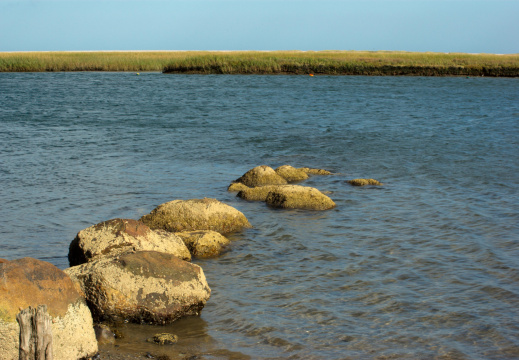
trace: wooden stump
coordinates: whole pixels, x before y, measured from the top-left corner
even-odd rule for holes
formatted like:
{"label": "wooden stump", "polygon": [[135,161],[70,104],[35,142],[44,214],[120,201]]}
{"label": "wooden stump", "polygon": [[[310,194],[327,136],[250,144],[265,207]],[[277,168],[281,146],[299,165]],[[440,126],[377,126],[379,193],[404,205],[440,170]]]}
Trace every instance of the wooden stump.
{"label": "wooden stump", "polygon": [[38,305],[37,309],[30,307],[21,311],[16,317],[20,327],[20,335],[19,358],[21,360],[53,360],[52,341],[52,321],[50,316],[47,312],[47,305]]}

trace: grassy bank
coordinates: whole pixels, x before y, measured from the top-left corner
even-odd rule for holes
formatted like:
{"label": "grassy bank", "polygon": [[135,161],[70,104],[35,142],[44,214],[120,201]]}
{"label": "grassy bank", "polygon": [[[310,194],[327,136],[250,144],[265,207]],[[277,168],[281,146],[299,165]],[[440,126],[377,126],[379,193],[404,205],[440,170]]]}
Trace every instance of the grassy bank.
{"label": "grassy bank", "polygon": [[161,52],[48,52],[0,53],[0,72],[82,71],[162,71],[166,73],[233,74],[320,74],[343,75],[410,75],[433,76],[496,76],[519,77],[519,54],[507,55],[451,53],[446,54],[442,53],[339,51],[302,52],[298,51],[276,51],[272,52],[252,51],[237,52],[163,51]]}

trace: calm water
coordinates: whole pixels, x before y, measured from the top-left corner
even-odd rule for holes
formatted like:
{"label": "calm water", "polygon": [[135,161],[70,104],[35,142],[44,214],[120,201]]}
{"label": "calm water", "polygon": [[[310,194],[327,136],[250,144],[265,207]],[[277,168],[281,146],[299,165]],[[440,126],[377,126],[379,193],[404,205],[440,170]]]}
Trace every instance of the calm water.
{"label": "calm water", "polygon": [[[200,318],[186,319],[167,328],[181,336],[178,346],[158,350],[143,342],[147,334],[165,330],[147,326],[127,326],[127,337],[120,342],[119,352],[165,351],[171,358],[197,353],[202,359],[390,359],[519,359],[519,79],[387,77],[228,76],[214,76],[113,73],[0,73],[0,257],[10,259],[32,256],[66,269],[69,243],[80,229],[114,217],[139,218],[161,203],[175,199],[214,197],[243,211],[255,228],[233,236],[230,250],[219,258],[195,262],[203,267],[213,292]],[[284,211],[270,209],[260,202],[246,202],[225,191],[229,183],[251,168],[261,164],[322,167],[337,175],[312,178],[303,183],[329,192],[338,207],[326,212]],[[345,180],[368,176],[386,183],[383,187],[353,188]]]}

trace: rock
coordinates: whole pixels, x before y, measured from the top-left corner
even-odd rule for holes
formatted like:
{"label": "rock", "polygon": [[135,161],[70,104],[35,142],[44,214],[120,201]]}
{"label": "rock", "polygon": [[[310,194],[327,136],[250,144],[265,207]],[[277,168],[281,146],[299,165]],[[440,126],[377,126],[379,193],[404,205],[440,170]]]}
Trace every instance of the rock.
{"label": "rock", "polygon": [[94,327],[95,334],[99,345],[111,344],[115,344],[115,334],[110,328],[110,327],[104,324],[96,324]]}
{"label": "rock", "polygon": [[191,256],[188,249],[180,238],[173,234],[165,231],[156,231],[152,230],[146,225],[139,221],[128,219],[112,219],[87,228],[79,232],[70,245],[68,255],[70,266],[80,265],[99,256],[114,255],[125,252],[132,251],[157,251],[172,254],[184,260],[191,260]]}
{"label": "rock", "polygon": [[178,336],[173,334],[167,333],[159,333],[161,334],[156,334],[152,337],[147,339],[146,341],[151,343],[155,343],[159,345],[170,345],[176,343],[178,340]]}
{"label": "rock", "polygon": [[198,230],[212,230],[224,234],[252,227],[246,217],[238,210],[215,199],[203,198],[205,199],[181,200],[176,200],[160,205],[149,214],[142,217],[141,220],[152,229],[161,229],[172,232],[176,232]]}
{"label": "rock", "polygon": [[211,230],[202,230],[198,231],[189,231],[176,233],[183,241],[193,256],[202,257],[208,257],[218,255],[222,252],[223,248],[231,242],[228,239],[219,233]]}
{"label": "rock", "polygon": [[335,203],[327,196],[321,193],[318,189],[296,185],[289,185],[285,186],[279,187],[272,191],[267,195],[266,202],[270,206],[278,208],[289,208],[315,210],[326,210],[335,207]]}
{"label": "rock", "polygon": [[282,177],[289,183],[294,182],[302,181],[307,179],[308,178],[308,174],[304,171],[300,169],[297,169],[289,165],[283,165],[275,169],[275,172]]}
{"label": "rock", "polygon": [[302,167],[297,169],[303,171],[306,173],[310,175],[331,175],[333,174],[329,171],[322,169],[317,169],[305,167]]}
{"label": "rock", "polygon": [[254,201],[265,201],[269,193],[274,190],[280,187],[286,186],[288,185],[268,185],[264,186],[261,186],[250,188],[245,189],[238,192],[237,196],[245,200]]}
{"label": "rock", "polygon": [[25,258],[11,261],[1,260],[0,265],[0,356],[3,360],[19,359],[19,350],[20,328],[16,318],[21,309],[36,308],[40,305],[46,305],[48,314],[51,318],[52,343],[54,360],[66,360],[90,357],[96,354],[98,350],[93,325],[92,317],[83,297],[76,289],[71,279],[61,270],[49,263],[31,258]]}
{"label": "rock", "polygon": [[384,185],[378,181],[374,179],[354,179],[352,180],[348,180],[347,182],[354,186],[377,185]]}
{"label": "rock", "polygon": [[275,172],[271,167],[264,165],[258,166],[250,170],[240,177],[234,182],[242,183],[247,186],[251,187],[269,185],[282,185],[287,184],[286,180]]}
{"label": "rock", "polygon": [[210,290],[202,269],[198,266],[182,260],[171,254],[147,251],[121,254],[111,257],[98,257],[87,263],[63,270],[74,280],[78,282],[85,294],[93,316],[96,321],[116,321],[127,320],[132,322],[143,323],[166,324],[174,321],[181,317],[191,315],[198,315],[211,295]]}
{"label": "rock", "polygon": [[241,183],[235,182],[230,185],[229,186],[227,190],[230,192],[238,192],[242,190],[248,189],[249,187]]}

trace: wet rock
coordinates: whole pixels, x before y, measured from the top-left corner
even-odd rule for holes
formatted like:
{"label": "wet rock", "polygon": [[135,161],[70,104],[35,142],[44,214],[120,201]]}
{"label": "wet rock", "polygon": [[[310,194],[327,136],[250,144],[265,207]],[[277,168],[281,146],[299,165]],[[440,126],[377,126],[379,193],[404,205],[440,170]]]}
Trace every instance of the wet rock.
{"label": "wet rock", "polygon": [[181,259],[189,261],[191,258],[189,251],[181,239],[172,233],[160,230],[155,231],[150,229],[147,225],[139,221],[128,219],[112,219],[87,228],[79,232],[70,245],[68,255],[70,266],[80,265],[99,256],[114,255],[130,251],[156,251],[173,254]]}
{"label": "wet rock", "polygon": [[286,180],[275,172],[271,167],[264,165],[258,166],[250,170],[240,177],[235,182],[244,184],[249,187],[252,187],[268,185],[282,185],[287,184]]}
{"label": "wet rock", "polygon": [[377,185],[383,185],[382,183],[374,179],[363,179],[359,178],[359,179],[348,180],[347,182],[352,185],[355,186]]}
{"label": "wet rock", "polygon": [[226,237],[217,232],[209,230],[201,230],[199,231],[189,231],[176,233],[183,241],[193,256],[200,257],[209,257],[218,255],[222,252],[224,247],[228,245],[230,242]]}
{"label": "wet rock", "polygon": [[104,324],[96,324],[94,327],[95,334],[99,345],[111,344],[115,344],[115,334],[110,328],[110,327]]}
{"label": "wet rock", "polygon": [[223,234],[238,231],[244,228],[252,227],[246,217],[238,210],[215,199],[203,198],[205,199],[180,200],[176,200],[160,205],[149,214],[142,217],[141,220],[152,229],[161,229],[172,232],[176,232],[198,230],[212,230]]}
{"label": "wet rock", "polygon": [[308,174],[304,171],[300,169],[297,169],[289,165],[283,165],[275,169],[275,172],[282,177],[289,183],[294,182],[302,181],[307,179],[308,178]]}
{"label": "wet rock", "polygon": [[288,185],[286,186],[279,187],[273,190],[267,195],[266,202],[270,206],[278,208],[286,208],[316,210],[326,210],[335,207],[335,203],[327,196],[322,193],[317,189],[310,187],[295,185]]}
{"label": "wet rock", "polygon": [[64,270],[72,279],[80,284],[96,321],[118,321],[122,319],[139,323],[167,324],[174,321],[181,317],[191,315],[199,315],[210,295],[210,290],[202,269],[198,266],[182,260],[171,254],[147,251],[122,254],[111,257],[99,257],[87,263]]}
{"label": "wet rock", "polygon": [[239,183],[235,182],[230,185],[229,186],[227,190],[230,192],[238,192],[242,190],[248,189],[249,187],[241,183]]}
{"label": "wet rock", "polygon": [[264,186],[261,186],[250,188],[245,189],[238,192],[237,196],[245,200],[254,201],[265,201],[269,193],[274,190],[280,187],[286,186],[288,185],[268,185]]}
{"label": "wet rock", "polygon": [[152,343],[154,343],[160,345],[170,345],[176,343],[178,340],[178,336],[173,334],[167,333],[159,333],[161,334],[156,334],[152,337],[147,339],[146,341]]}
{"label": "wet rock", "polygon": [[83,297],[76,289],[71,279],[61,270],[49,263],[31,258],[25,258],[17,260],[9,261],[4,260],[0,261],[0,357],[5,360],[18,359],[20,328],[16,318],[21,309],[36,308],[40,305],[47,305],[47,311],[51,319],[52,345],[55,360],[61,359],[66,360],[94,356],[98,351],[93,325],[92,317]]}
{"label": "wet rock", "polygon": [[298,169],[310,175],[332,175],[332,173],[330,171],[322,169],[319,169],[304,167]]}

